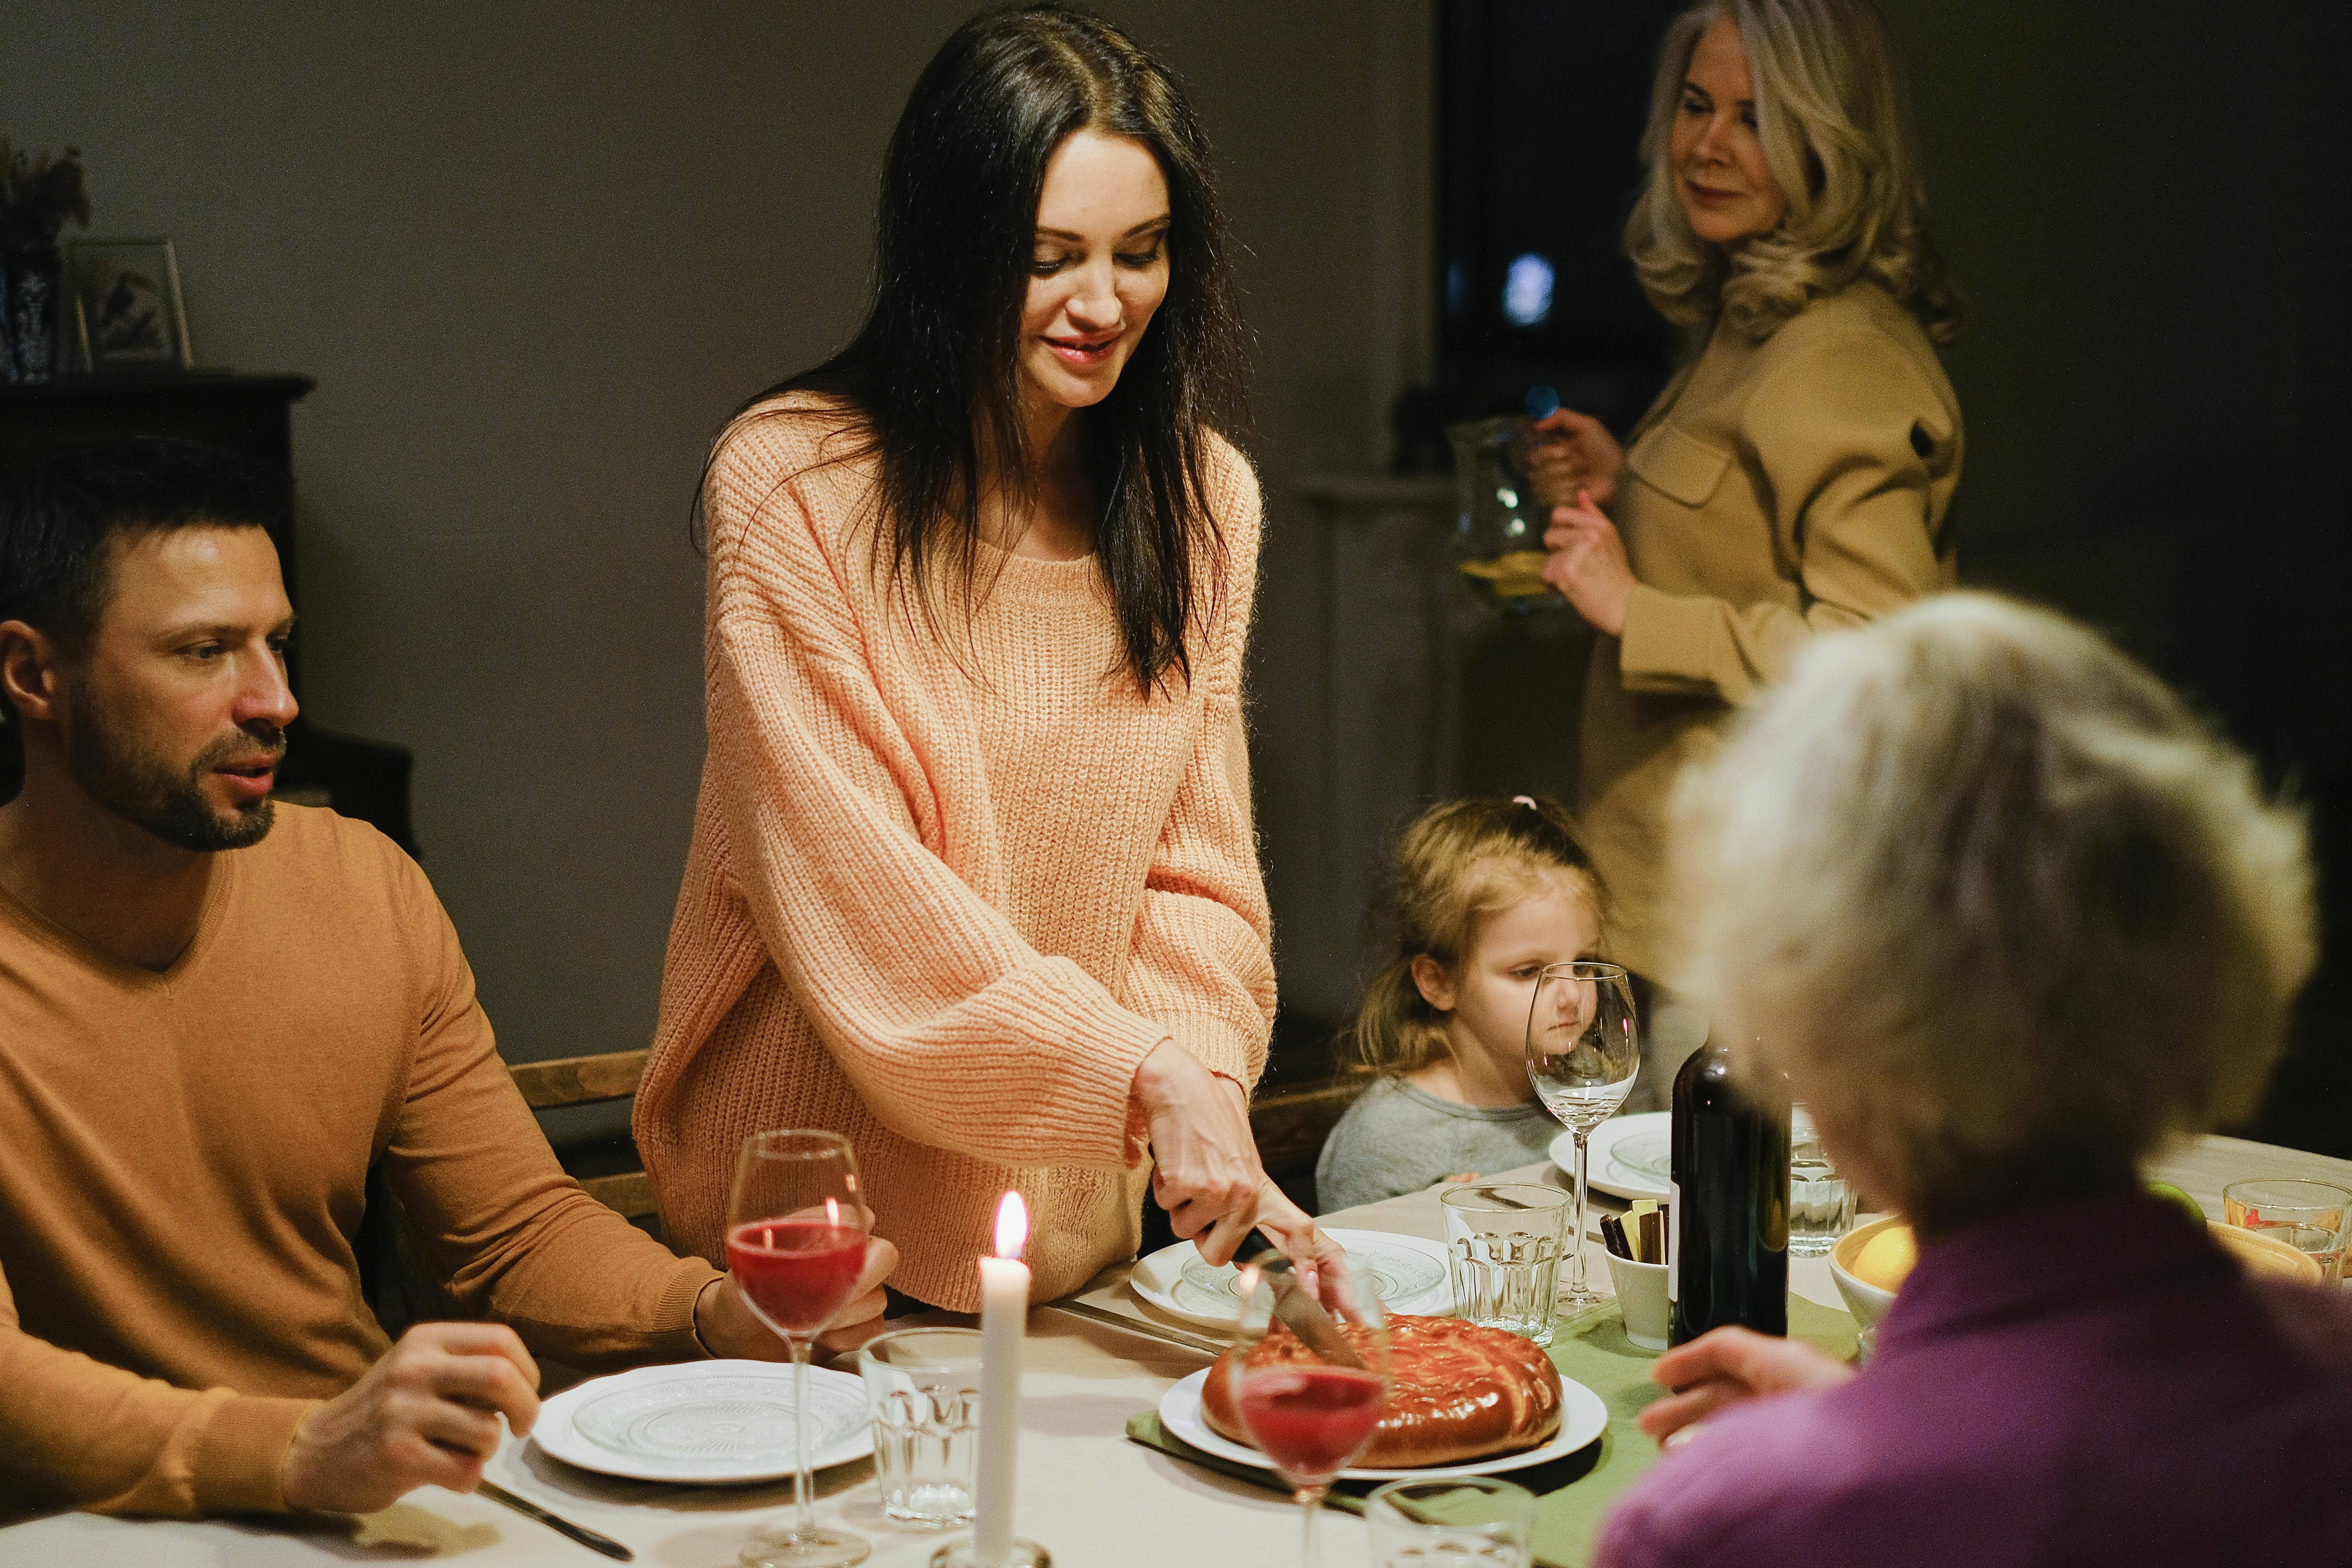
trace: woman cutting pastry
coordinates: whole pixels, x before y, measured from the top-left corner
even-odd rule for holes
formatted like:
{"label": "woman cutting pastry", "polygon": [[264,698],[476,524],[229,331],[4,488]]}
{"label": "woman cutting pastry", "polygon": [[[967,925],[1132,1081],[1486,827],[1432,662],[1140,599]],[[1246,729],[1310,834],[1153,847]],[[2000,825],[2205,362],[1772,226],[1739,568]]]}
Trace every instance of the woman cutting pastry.
{"label": "woman cutting pastry", "polygon": [[1111,26],[1054,6],[985,15],[958,30],[923,73],[894,133],[883,174],[875,302],[864,328],[841,353],[757,396],[720,437],[707,469],[709,756],[635,1131],[676,1240],[716,1257],[735,1151],[751,1131],[787,1124],[837,1129],[855,1144],[877,1224],[904,1257],[893,1284],[919,1301],[969,1311],[1000,1194],[1022,1190],[1036,1225],[1028,1256],[1039,1299],[1063,1295],[1136,1247],[1145,1184],[1183,1236],[1221,1263],[1255,1223],[1302,1258],[1318,1245],[1312,1223],[1265,1182],[1244,1115],[1275,1008],[1267,910],[1252,837],[1238,697],[1259,542],[1259,495],[1249,466],[1218,432],[1237,373],[1219,215],[1202,134],[1167,71]]}
{"label": "woman cutting pastry", "polygon": [[1956,335],[1956,305],[1926,231],[1924,197],[1885,27],[1869,0],[1708,0],[1668,28],[1643,148],[1650,176],[1626,231],[1626,246],[1648,297],[1669,320],[1705,329],[1704,351],[1664,390],[1622,451],[1596,419],[1563,410],[1541,424],[1535,488],[1555,510],[1545,575],[1600,633],[1584,696],[1580,814],[1601,879],[1615,893],[1612,952],[1635,970],[1670,979],[1674,942],[1661,921],[1662,819],[1668,787],[1687,764],[1712,756],[1736,709],[1752,700],[1815,634],[1858,626],[1955,582],[1954,540],[1945,518],[1962,465],[1961,416],[1934,347]]}

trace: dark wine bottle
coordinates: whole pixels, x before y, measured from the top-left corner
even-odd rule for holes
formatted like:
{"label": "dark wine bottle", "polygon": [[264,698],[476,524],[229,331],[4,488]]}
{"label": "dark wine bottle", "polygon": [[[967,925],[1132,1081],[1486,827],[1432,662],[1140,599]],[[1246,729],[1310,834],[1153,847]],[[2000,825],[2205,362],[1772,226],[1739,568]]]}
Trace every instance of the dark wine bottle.
{"label": "dark wine bottle", "polygon": [[1713,1041],[1685,1061],[1674,1082],[1671,1114],[1669,1267],[1666,1281],[1670,1302],[1669,1343],[1677,1346],[1717,1326],[1735,1323],[1773,1336],[1787,1333],[1788,1240],[1790,1120],[1789,1105],[1763,1106],[1733,1087],[1729,1047]]}

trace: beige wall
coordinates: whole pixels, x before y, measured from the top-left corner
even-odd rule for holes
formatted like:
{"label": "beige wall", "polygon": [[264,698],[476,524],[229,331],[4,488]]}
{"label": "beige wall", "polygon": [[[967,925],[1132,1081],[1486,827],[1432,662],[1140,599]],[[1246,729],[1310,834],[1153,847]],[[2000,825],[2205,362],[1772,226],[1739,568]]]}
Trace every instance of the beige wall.
{"label": "beige wall", "polygon": [[[822,354],[855,323],[868,254],[871,194],[884,139],[917,69],[969,5],[961,0],[613,5],[100,5],[92,0],[9,0],[0,43],[0,127],[21,144],[80,146],[101,234],[169,234],[177,243],[198,353],[205,363],[311,374],[320,387],[296,413],[309,710],[324,724],[412,746],[424,862],[457,924],[509,1054],[519,1058],[630,1047],[647,1038],[701,754],[698,563],[686,543],[687,505],[708,437],[744,395]],[[1313,552],[1278,502],[1286,481],[1307,468],[1368,465],[1395,383],[1417,373],[1424,281],[1425,13],[1411,0],[1270,0],[1241,5],[1108,0],[1105,6],[1184,72],[1226,164],[1256,352],[1260,462],[1276,505],[1259,637],[1261,813],[1278,901],[1304,878],[1303,733],[1312,704]]]}

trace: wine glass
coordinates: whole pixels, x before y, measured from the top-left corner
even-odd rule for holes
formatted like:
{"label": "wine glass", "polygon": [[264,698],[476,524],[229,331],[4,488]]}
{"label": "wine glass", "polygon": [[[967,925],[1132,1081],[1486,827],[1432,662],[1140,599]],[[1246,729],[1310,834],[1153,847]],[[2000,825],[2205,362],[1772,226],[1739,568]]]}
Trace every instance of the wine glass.
{"label": "wine glass", "polygon": [[1231,1399],[1238,1422],[1291,1489],[1303,1511],[1302,1566],[1315,1568],[1315,1514],[1335,1478],[1368,1446],[1385,1409],[1389,1386],[1389,1337],[1384,1311],[1371,1270],[1348,1261],[1321,1263],[1312,1289],[1298,1279],[1286,1259],[1244,1267],[1236,1287],[1244,1303],[1235,1341],[1242,1352],[1227,1363]]}
{"label": "wine glass", "polygon": [[851,1300],[863,1269],[869,1225],[854,1154],[846,1139],[827,1131],[789,1130],[755,1133],[741,1150],[730,1205],[726,1251],[734,1279],[754,1313],[789,1343],[793,1368],[796,1521],[789,1531],[771,1527],[756,1531],[739,1556],[745,1568],[846,1568],[867,1558],[870,1545],[862,1536],[816,1524],[807,1431],[808,1367],[813,1342]]}
{"label": "wine glass", "polygon": [[1625,969],[1614,963],[1582,960],[1544,967],[1533,999],[1527,1037],[1528,1068],[1531,1083],[1546,1107],[1572,1133],[1575,1155],[1573,1226],[1570,1240],[1570,1279],[1559,1304],[1564,1309],[1581,1309],[1603,1299],[1587,1285],[1583,1246],[1588,1207],[1588,1141],[1591,1131],[1617,1111],[1633,1088],[1641,1063],[1636,1014]]}

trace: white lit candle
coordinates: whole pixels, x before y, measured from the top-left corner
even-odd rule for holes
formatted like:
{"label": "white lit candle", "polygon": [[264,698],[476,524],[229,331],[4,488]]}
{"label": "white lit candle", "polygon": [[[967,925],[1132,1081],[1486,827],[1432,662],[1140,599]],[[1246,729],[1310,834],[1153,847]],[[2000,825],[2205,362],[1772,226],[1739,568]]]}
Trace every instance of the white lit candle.
{"label": "white lit candle", "polygon": [[995,1257],[979,1259],[982,1288],[981,1405],[973,1558],[982,1568],[1003,1568],[1010,1559],[1017,1450],[1022,1351],[1032,1273],[1021,1261],[1029,1228],[1024,1201],[1017,1192],[1005,1192],[1001,1201],[995,1225]]}

